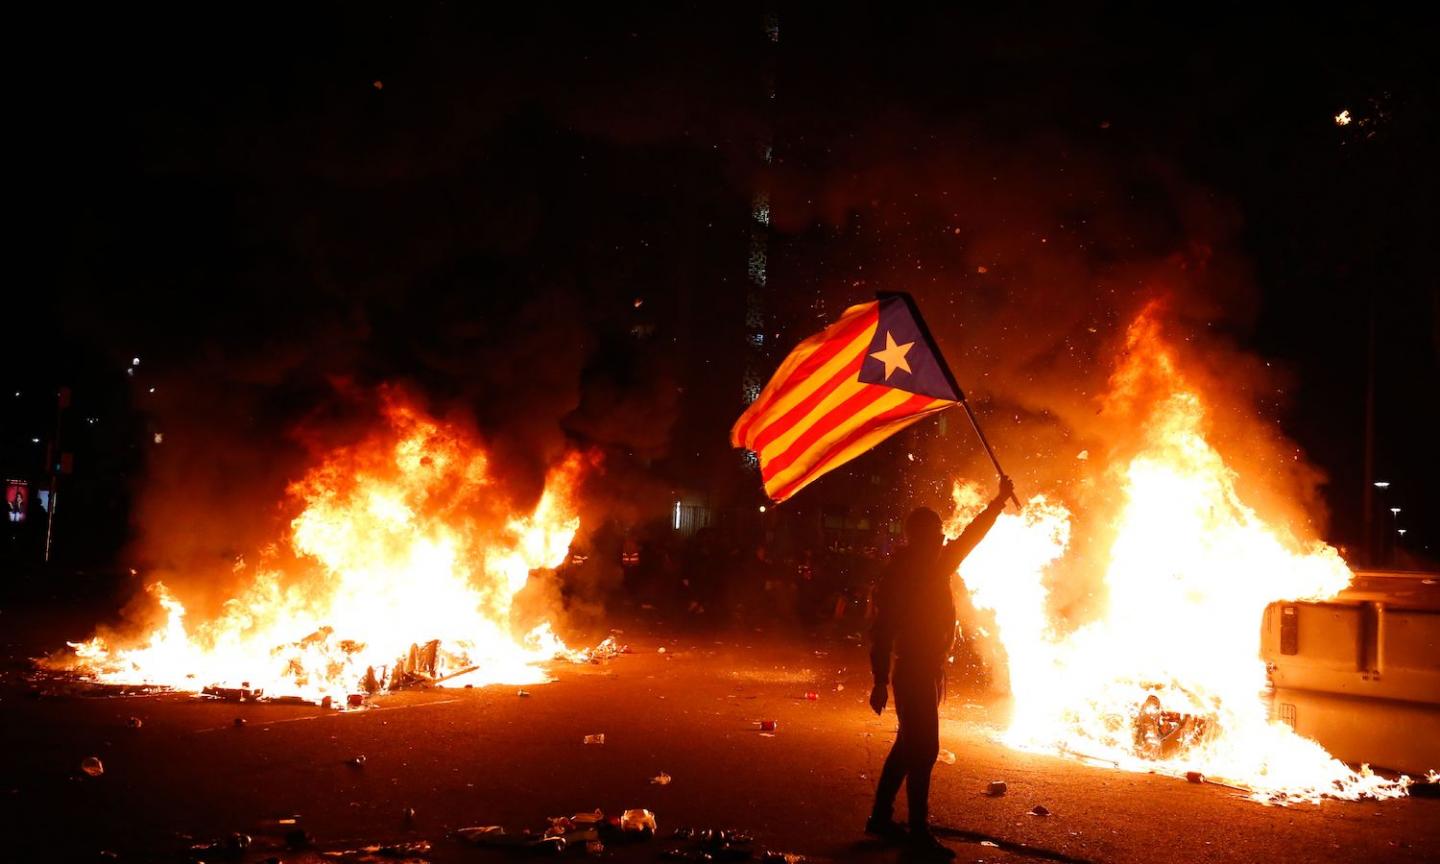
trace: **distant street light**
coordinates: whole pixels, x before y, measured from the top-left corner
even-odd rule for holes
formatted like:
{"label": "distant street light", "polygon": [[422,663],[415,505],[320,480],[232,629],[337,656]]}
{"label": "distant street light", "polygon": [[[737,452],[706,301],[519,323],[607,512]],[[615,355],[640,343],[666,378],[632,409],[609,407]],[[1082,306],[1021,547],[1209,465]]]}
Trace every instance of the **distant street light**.
{"label": "distant street light", "polygon": [[1389,508],[1393,515],[1398,515],[1399,512],[1401,512],[1401,508],[1397,507]]}

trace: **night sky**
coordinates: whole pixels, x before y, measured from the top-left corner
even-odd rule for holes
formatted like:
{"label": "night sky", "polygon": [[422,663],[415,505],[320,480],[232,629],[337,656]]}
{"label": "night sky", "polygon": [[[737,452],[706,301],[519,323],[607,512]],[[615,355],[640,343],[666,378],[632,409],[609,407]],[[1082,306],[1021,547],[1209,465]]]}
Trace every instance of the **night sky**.
{"label": "night sky", "polygon": [[684,487],[747,503],[757,495],[725,441],[740,406],[747,280],[757,194],[769,205],[767,312],[774,358],[844,308],[883,289],[914,292],[967,389],[996,417],[995,444],[1016,454],[1045,434],[1007,430],[1003,417],[1038,416],[1063,426],[1105,376],[1104,353],[1145,298],[1167,296],[1180,339],[1235,379],[1236,400],[1297,446],[1323,538],[1360,548],[1368,326],[1374,324],[1375,473],[1410,531],[1405,545],[1435,561],[1440,534],[1440,459],[1434,455],[1440,391],[1440,282],[1436,276],[1436,31],[1416,21],[1349,8],[1342,17],[1269,20],[1207,7],[1177,21],[1146,20],[1128,7],[1028,14],[789,11],[719,3],[640,12],[609,4],[535,12],[477,4],[323,4],[30,12],[12,31],[19,56],[10,83],[21,200],[13,245],[21,270],[8,281],[0,466],[7,475],[41,479],[59,385],[75,392],[61,434],[76,457],[74,496],[94,557],[113,555],[156,525],[262,509],[323,442],[346,439],[375,384],[402,381],[440,411],[462,411],[484,431],[523,492],[568,443],[603,449],[613,468],[604,499],[641,517]]}

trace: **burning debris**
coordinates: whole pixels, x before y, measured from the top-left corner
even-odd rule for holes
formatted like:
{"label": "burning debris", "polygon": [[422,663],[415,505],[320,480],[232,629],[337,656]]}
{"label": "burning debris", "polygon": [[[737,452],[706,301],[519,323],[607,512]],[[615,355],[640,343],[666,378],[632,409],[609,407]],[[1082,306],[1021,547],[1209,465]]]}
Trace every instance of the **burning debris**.
{"label": "burning debris", "polygon": [[631,654],[629,646],[618,642],[613,633],[594,647],[586,649],[579,649],[568,654],[568,659],[578,663],[598,663],[615,658],[623,654]]}
{"label": "burning debris", "polygon": [[359,707],[365,695],[458,683],[531,685],[549,680],[541,665],[547,661],[602,662],[628,650],[612,636],[593,649],[572,651],[553,633],[548,622],[522,629],[514,602],[533,572],[561,565],[579,525],[571,493],[584,461],[574,454],[551,470],[539,502],[519,512],[494,485],[487,453],[464,429],[428,416],[393,392],[386,392],[385,424],[361,443],[336,449],[288,489],[296,510],[285,545],[263,551],[255,568],[237,560],[236,573],[249,579],[214,618],[194,623],[185,604],[163,582],[152,582],[148,589],[164,619],[133,646],[104,634],[72,645],[73,652],[45,664],[107,684],[160,686],[238,701],[285,697],[338,706]]}
{"label": "burning debris", "polygon": [[263,697],[264,693],[263,689],[251,688],[248,682],[242,682],[239,687],[231,687],[209,686],[202,688],[201,695],[212,697],[228,701],[258,701]]}
{"label": "burning debris", "polygon": [[1138,708],[1134,722],[1136,754],[1142,758],[1154,760],[1167,760],[1185,754],[1193,748],[1209,742],[1218,732],[1212,719],[1182,712],[1164,710],[1156,694],[1150,693]]}

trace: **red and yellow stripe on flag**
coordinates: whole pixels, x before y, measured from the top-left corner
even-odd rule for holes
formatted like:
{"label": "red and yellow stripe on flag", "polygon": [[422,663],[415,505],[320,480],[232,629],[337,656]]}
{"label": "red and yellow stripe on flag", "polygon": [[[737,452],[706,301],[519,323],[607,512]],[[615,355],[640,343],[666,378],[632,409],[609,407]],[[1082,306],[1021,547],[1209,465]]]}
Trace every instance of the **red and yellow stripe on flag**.
{"label": "red and yellow stripe on flag", "polygon": [[832,325],[801,343],[789,354],[754,403],[738,419],[731,431],[732,444],[757,453],[766,494],[776,502],[785,500],[828,471],[869,450],[894,433],[931,414],[953,406],[963,398],[912,300],[905,294],[885,294],[873,302],[852,306]]}

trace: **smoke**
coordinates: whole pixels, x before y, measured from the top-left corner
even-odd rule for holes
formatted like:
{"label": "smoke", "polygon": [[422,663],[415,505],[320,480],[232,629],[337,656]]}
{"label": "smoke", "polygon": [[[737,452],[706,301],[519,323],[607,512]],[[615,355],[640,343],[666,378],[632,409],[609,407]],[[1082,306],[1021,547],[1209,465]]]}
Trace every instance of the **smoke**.
{"label": "smoke", "polygon": [[[436,11],[376,20],[297,19],[264,68],[226,56],[181,58],[196,72],[177,81],[173,53],[130,70],[137,114],[115,119],[89,95],[75,112],[135,133],[106,157],[103,189],[88,191],[64,274],[71,341],[102,346],[117,365],[140,352],[139,402],[148,423],[131,558],[209,598],[228,594],[234,559],[281,537],[294,508],[283,489],[330,449],[356,440],[375,424],[378,387],[401,383],[433,413],[472,423],[515,501],[534,501],[549,467],[572,447],[600,454],[581,496],[585,527],[638,521],[669,493],[677,453],[721,462],[738,382],[747,209],[757,190],[771,198],[770,307],[791,344],[814,329],[816,303],[830,314],[881,289],[913,292],[1022,493],[1047,492],[1097,520],[1113,506],[1097,479],[1132,443],[1130,419],[1103,406],[1127,323],[1155,299],[1189,377],[1211,402],[1213,431],[1249,502],[1308,536],[1322,531],[1321,477],[1276,429],[1293,387],[1286,373],[1242,349],[1260,307],[1239,207],[1162,147],[1173,131],[1140,125],[1146,113],[1172,118],[1190,136],[1189,112],[1092,77],[1099,98],[1055,74],[1088,66],[1103,25],[970,22],[963,14],[888,22],[885,30],[796,13],[782,19],[778,44],[764,41],[756,18],[695,12],[617,14],[611,10],[495,21],[491,12]],[[943,507],[951,476],[985,477],[989,467],[960,430],[923,452],[916,495]],[[953,50],[954,25],[985,34]]]}
{"label": "smoke", "polygon": [[[1123,130],[1098,115],[1089,127],[992,131],[970,119],[944,121],[884,109],[826,139],[824,148],[809,143],[777,169],[773,183],[773,214],[783,242],[802,256],[777,277],[821,286],[795,299],[791,314],[804,315],[818,302],[833,312],[880,289],[912,292],[1023,498],[1039,492],[1064,503],[1076,517],[1065,577],[1052,586],[1056,608],[1084,605],[1097,590],[1120,488],[1118,470],[1134,455],[1154,392],[1141,394],[1128,406],[1112,397],[1112,377],[1127,357],[1126,330],[1143,310],[1151,310],[1184,380],[1208,404],[1207,435],[1238,475],[1237,490],[1261,517],[1309,541],[1325,529],[1324,476],[1280,430],[1294,382],[1289,371],[1244,348],[1260,307],[1260,292],[1246,247],[1239,206],[1160,155],[1139,150]],[[922,435],[918,464],[906,468],[916,504],[947,508],[952,478],[989,479],[994,471],[961,417],[953,416],[949,436]]]}

